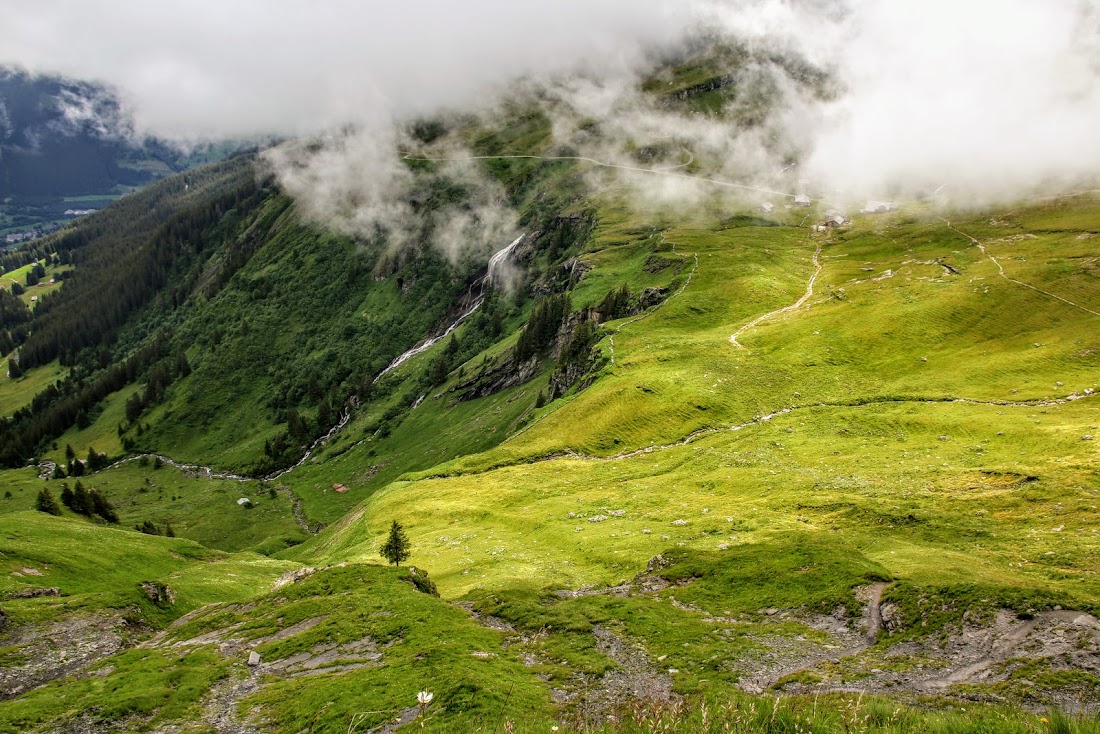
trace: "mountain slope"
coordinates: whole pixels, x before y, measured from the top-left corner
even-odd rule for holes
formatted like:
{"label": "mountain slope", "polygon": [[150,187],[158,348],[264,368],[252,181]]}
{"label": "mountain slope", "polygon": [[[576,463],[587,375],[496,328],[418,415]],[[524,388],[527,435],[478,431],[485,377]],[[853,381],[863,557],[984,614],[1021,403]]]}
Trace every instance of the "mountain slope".
{"label": "mountain slope", "polygon": [[[1100,298],[1094,247],[1100,201],[1094,194],[1069,195],[988,212],[953,212],[923,200],[834,229],[811,228],[826,205],[751,213],[749,204],[702,192],[688,212],[639,205],[606,164],[564,151],[547,111],[520,102],[494,120],[440,121],[439,135],[405,158],[420,213],[405,247],[383,236],[339,234],[311,221],[248,155],[161,182],[43,244],[75,270],[36,310],[11,357],[28,372],[4,390],[22,407],[0,426],[8,496],[0,500],[6,657],[21,664],[90,615],[118,641],[0,701],[0,724],[10,730],[125,730],[392,731],[394,721],[430,730],[595,731],[1090,731],[1095,717],[1070,720],[1047,710],[1092,711],[1100,685],[1100,476],[1096,475]],[[432,245],[435,208],[474,208],[475,198],[443,163],[459,145],[491,159],[476,164],[515,210],[522,238],[480,243],[451,260]],[[40,492],[78,479],[106,494],[123,523],[183,537],[151,537],[66,508],[59,519],[29,512]],[[737,94],[707,63],[686,61],[662,104],[698,112]],[[381,569],[378,550],[394,519],[406,525],[416,569]],[[511,288],[488,271],[490,250],[524,273]],[[150,599],[141,581],[179,587],[176,602]],[[64,379],[37,399],[23,394],[57,375]],[[49,583],[63,596],[18,597]]]}

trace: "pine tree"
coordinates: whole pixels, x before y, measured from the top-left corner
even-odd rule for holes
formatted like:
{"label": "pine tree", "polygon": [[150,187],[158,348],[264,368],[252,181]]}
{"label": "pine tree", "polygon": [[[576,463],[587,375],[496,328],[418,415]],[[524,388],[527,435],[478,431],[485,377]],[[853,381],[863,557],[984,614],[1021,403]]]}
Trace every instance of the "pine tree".
{"label": "pine tree", "polygon": [[82,482],[78,480],[76,483],[73,495],[73,511],[89,517],[94,513],[94,504],[90,495],[86,490]]}
{"label": "pine tree", "polygon": [[135,525],[135,529],[145,534],[152,535],[160,535],[158,528],[149,520],[145,520],[142,524]]}
{"label": "pine tree", "polygon": [[43,487],[38,494],[36,501],[36,510],[52,515],[59,516],[62,514],[62,510],[50,492],[48,488]]}
{"label": "pine tree", "polygon": [[76,511],[75,496],[67,482],[62,484],[62,489],[60,495],[61,502],[64,506],[73,511]]}
{"label": "pine tree", "polygon": [[103,494],[96,489],[92,489],[89,495],[94,513],[102,518],[109,523],[119,523],[119,518],[113,507]]}
{"label": "pine tree", "polygon": [[400,562],[405,560],[410,556],[409,541],[402,527],[398,521],[394,520],[392,524],[388,538],[386,542],[380,549],[380,554],[389,562],[394,564],[399,568]]}

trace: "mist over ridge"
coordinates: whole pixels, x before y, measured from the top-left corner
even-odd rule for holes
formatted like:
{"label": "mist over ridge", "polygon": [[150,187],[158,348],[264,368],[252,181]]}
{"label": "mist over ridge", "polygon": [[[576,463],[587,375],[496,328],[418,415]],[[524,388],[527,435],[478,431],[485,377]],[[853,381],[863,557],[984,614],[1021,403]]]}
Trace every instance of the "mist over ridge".
{"label": "mist over ridge", "polygon": [[[803,192],[855,209],[864,198],[906,197],[938,191],[954,204],[981,204],[1088,184],[1100,164],[1100,139],[1092,131],[1100,115],[1100,4],[1096,0],[1006,1],[999,4],[868,0],[729,0],[543,3],[523,6],[491,0],[453,4],[429,0],[381,8],[334,0],[306,8],[287,2],[234,4],[230,9],[206,2],[154,10],[138,2],[7,7],[0,35],[0,62],[103,81],[116,88],[138,135],[155,135],[185,143],[226,136],[316,137],[309,147],[292,143],[267,155],[281,182],[311,216],[360,235],[386,229],[398,241],[407,236],[409,170],[399,157],[412,147],[403,129],[408,120],[456,112],[488,120],[518,99],[539,107],[553,122],[553,145],[546,155],[574,155],[612,164],[641,206],[686,207],[715,192],[754,201],[751,191],[724,191],[682,175],[644,175],[629,168],[674,168],[690,159],[697,175],[768,191]],[[506,243],[515,232],[513,219],[466,149],[452,141],[433,150],[474,193],[468,210],[441,215],[435,227],[441,249],[451,254],[472,239]],[[719,112],[703,113],[662,105],[652,88],[670,62],[708,44],[736,49],[737,65],[729,70],[734,95]],[[637,148],[658,147],[661,155],[638,166]],[[593,186],[606,185],[608,171],[592,167]]]}

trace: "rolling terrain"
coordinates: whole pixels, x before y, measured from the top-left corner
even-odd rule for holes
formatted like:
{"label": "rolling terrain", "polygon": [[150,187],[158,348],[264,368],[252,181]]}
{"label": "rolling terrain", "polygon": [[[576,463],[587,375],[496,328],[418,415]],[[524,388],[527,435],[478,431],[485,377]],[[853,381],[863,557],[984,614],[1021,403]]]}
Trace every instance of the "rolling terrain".
{"label": "rolling terrain", "polygon": [[[381,239],[339,233],[308,219],[251,154],[164,180],[43,243],[72,261],[73,274],[35,307],[27,334],[10,330],[23,376],[0,379],[0,731],[311,732],[475,731],[1090,732],[1100,727],[1100,443],[1100,194],[1085,191],[978,211],[924,199],[817,232],[828,202],[800,209],[776,193],[772,213],[708,192],[690,212],[639,206],[606,165],[556,146],[549,117],[519,106],[495,121],[463,120],[405,156],[425,211],[465,200],[441,160],[459,140],[517,211],[517,236],[451,259],[430,245],[430,217],[413,247],[397,251]],[[735,94],[705,58],[659,76],[662,105],[721,110]],[[34,509],[78,482],[108,499],[118,520],[66,506],[56,515]],[[707,161],[678,149],[640,177],[712,175]],[[412,564],[386,568],[378,553],[394,519],[405,525]],[[487,265],[491,256],[523,274],[510,283]]]}

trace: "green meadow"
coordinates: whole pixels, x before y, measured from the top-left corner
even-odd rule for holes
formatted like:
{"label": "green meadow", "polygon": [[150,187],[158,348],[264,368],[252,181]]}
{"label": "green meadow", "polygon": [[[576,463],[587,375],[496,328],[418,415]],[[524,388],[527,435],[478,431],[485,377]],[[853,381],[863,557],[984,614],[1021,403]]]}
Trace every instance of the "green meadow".
{"label": "green meadow", "polygon": [[[372,375],[427,331],[425,314],[397,324],[409,338],[375,349],[370,324],[392,318],[402,296],[396,287],[359,292],[367,273],[325,280],[318,291],[353,321],[310,324],[317,302],[260,301],[248,326],[225,326],[268,286],[284,294],[356,261],[353,246],[338,237],[311,260],[310,231],[290,221],[283,202],[268,201],[262,217],[276,244],[216,297],[190,304],[179,333],[196,335],[190,356],[198,366],[205,350],[258,359],[246,377],[208,359],[132,425],[124,414],[137,382],[105,398],[87,424],[60,435],[42,458],[63,460],[66,446],[124,456],[123,440],[210,468],[180,469],[137,458],[79,479],[107,496],[121,518],[115,527],[65,511],[57,518],[33,510],[41,487],[59,497],[62,479],[41,480],[36,466],[1,471],[0,606],[16,629],[39,629],[109,612],[125,616],[140,644],[0,703],[0,731],[50,731],[77,723],[126,731],[213,731],[232,718],[277,733],[377,731],[396,720],[427,731],[746,732],[1091,732],[1100,681],[1092,622],[1100,613],[1100,308],[1095,232],[1100,231],[1100,200],[1086,194],[992,212],[938,212],[920,202],[825,233],[797,226],[805,213],[782,210],[770,219],[731,215],[709,201],[707,214],[671,221],[606,194],[591,199],[596,228],[578,249],[570,308],[594,309],[616,288],[650,300],[629,316],[601,323],[586,378],[553,401],[546,398],[554,361],[540,363],[530,380],[471,400],[461,395],[472,376],[507,364],[531,304],[499,296],[499,335],[488,341],[474,317],[454,332],[460,356],[431,380],[446,339],[376,382],[346,426],[298,467],[271,480],[217,478],[218,471],[250,465],[279,430],[269,393],[342,359],[334,343],[369,358]],[[12,412],[62,371],[43,366],[0,388],[4,411]],[[382,568],[378,551],[394,519],[408,531],[414,568]],[[256,334],[286,322],[274,341],[313,340],[303,364],[264,365],[271,346]],[[163,582],[176,593],[172,604],[157,604],[139,585]],[[1,643],[0,657],[25,664],[28,644]],[[177,537],[145,535],[133,528],[146,522]],[[60,596],[18,597],[40,587],[59,588]]]}

